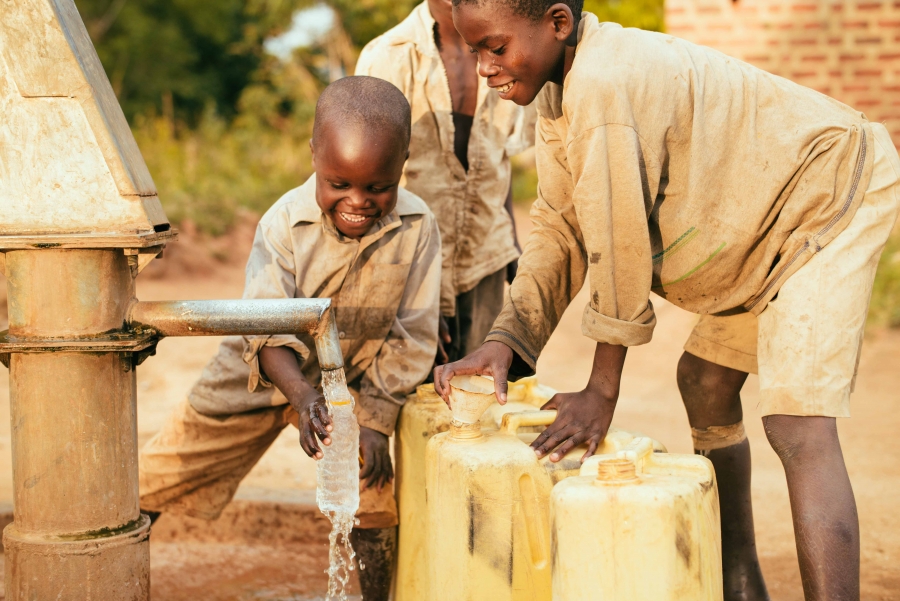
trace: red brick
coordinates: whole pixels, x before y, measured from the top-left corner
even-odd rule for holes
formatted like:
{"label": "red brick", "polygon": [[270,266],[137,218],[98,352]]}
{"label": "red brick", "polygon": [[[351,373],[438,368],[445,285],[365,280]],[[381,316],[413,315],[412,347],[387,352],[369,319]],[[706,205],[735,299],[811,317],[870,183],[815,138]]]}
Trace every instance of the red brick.
{"label": "red brick", "polygon": [[717,6],[702,6],[697,8],[697,12],[701,14],[721,14],[721,9]]}
{"label": "red brick", "polygon": [[828,71],[828,76],[832,78],[839,78],[843,76],[843,72],[841,71]]}
{"label": "red brick", "polygon": [[805,78],[814,77],[818,75],[818,73],[814,71],[805,71],[801,72],[793,72],[790,76],[794,79],[801,79]]}
{"label": "red brick", "polygon": [[827,55],[808,55],[810,56],[805,56],[801,58],[801,62],[823,62],[827,60]]}
{"label": "red brick", "polygon": [[817,44],[818,40],[814,38],[808,38],[804,39],[795,39],[788,42],[790,46],[813,46]]}
{"label": "red brick", "polygon": [[818,9],[818,5],[814,3],[810,4],[795,4],[790,7],[793,12],[814,12]]}
{"label": "red brick", "polygon": [[858,21],[843,21],[842,24],[843,29],[867,29],[869,25],[869,21],[862,21],[856,20]]}
{"label": "red brick", "polygon": [[[886,92],[900,92],[900,85],[884,85],[886,86],[882,86],[882,90]],[[897,103],[900,103],[900,99],[898,99]]]}
{"label": "red brick", "polygon": [[883,39],[881,36],[873,36],[869,37],[859,37],[855,39],[856,44],[878,44],[882,43]]}
{"label": "red brick", "polygon": [[900,59],[900,53],[881,53],[883,54],[879,54],[879,60],[893,60]]}
{"label": "red brick", "polygon": [[821,22],[812,22],[804,25],[802,29],[809,30],[824,30],[827,26]]}
{"label": "red brick", "polygon": [[771,55],[748,55],[744,57],[745,61],[753,63],[758,63],[767,62],[771,60]]}
{"label": "red brick", "polygon": [[865,59],[865,55],[857,53],[858,54],[843,54],[839,55],[839,62],[853,62]]}
{"label": "red brick", "polygon": [[870,90],[870,85],[856,84],[854,85],[846,85],[842,87],[843,91],[848,92],[855,92],[857,91],[862,92],[866,92]]}
{"label": "red brick", "polygon": [[868,100],[860,100],[856,101],[855,106],[860,108],[869,107],[879,106],[882,104],[882,100],[873,99]]}
{"label": "red brick", "polygon": [[881,9],[884,6],[882,2],[866,2],[857,4],[857,10],[864,11]]}
{"label": "red brick", "polygon": [[884,72],[880,69],[868,69],[866,70],[859,70],[854,73],[855,77],[881,77]]}
{"label": "red brick", "polygon": [[888,28],[900,28],[900,19],[882,19],[877,22],[879,27]]}

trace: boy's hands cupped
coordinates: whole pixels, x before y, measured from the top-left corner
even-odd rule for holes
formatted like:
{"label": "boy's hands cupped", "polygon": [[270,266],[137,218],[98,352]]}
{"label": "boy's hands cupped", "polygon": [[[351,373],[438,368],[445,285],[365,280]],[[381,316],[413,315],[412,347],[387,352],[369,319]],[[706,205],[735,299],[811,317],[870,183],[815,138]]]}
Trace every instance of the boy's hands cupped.
{"label": "boy's hands cupped", "polygon": [[554,422],[532,442],[531,446],[540,458],[551,452],[550,462],[558,462],[574,447],[587,442],[589,450],[581,457],[582,462],[595,453],[598,446],[606,436],[614,413],[617,397],[609,398],[600,393],[586,389],[580,392],[557,394],[540,409],[545,410],[556,409],[558,413]]}
{"label": "boy's hands cupped", "polygon": [[292,403],[300,416],[299,420],[300,442],[301,446],[308,456],[318,460],[324,457],[316,439],[321,440],[324,445],[331,445],[330,433],[333,428],[331,418],[328,412],[324,397],[314,389],[298,403]]}
{"label": "boy's hands cupped", "polygon": [[360,480],[365,480],[365,488],[376,486],[380,490],[393,480],[393,471],[388,444],[389,438],[385,434],[360,425],[360,447],[361,461]]}
{"label": "boy's hands cupped", "polygon": [[506,404],[508,387],[507,375],[513,360],[513,351],[507,346],[497,341],[487,341],[479,349],[460,360],[446,365],[437,366],[434,371],[434,382],[435,390],[449,406],[450,380],[457,375],[484,375],[493,376],[495,393],[500,404]]}

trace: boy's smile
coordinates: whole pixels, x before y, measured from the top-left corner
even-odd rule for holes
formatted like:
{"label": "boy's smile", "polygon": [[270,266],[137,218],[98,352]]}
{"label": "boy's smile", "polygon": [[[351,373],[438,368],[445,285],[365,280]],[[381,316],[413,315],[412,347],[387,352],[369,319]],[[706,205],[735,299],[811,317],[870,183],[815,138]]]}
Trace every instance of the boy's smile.
{"label": "boy's smile", "polygon": [[317,137],[310,143],[313,154],[313,165],[316,171],[316,197],[321,210],[329,216],[339,232],[348,237],[359,240],[377,221],[394,210],[403,166],[408,153],[399,133],[377,128],[365,128],[356,124],[331,122],[320,130]]}
{"label": "boy's smile", "polygon": [[548,80],[561,84],[573,57],[576,26],[570,7],[562,3],[554,4],[538,21],[519,14],[501,0],[492,0],[478,4],[462,2],[453,7],[454,24],[471,49],[479,55],[479,74],[487,79],[488,86],[497,90],[500,97],[524,106],[531,103]]}

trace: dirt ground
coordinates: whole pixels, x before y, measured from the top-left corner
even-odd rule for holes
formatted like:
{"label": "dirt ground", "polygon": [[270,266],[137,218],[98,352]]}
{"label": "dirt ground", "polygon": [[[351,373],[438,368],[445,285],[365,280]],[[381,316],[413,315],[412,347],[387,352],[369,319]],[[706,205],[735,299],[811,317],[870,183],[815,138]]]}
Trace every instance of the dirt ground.
{"label": "dirt ground", "polygon": [[[873,333],[865,343],[851,419],[840,421],[840,435],[859,507],[862,535],[862,599],[886,600],[900,597],[900,520],[895,509],[900,493],[900,465],[892,454],[893,438],[900,429],[900,374],[900,331]],[[158,601],[251,599],[306,601],[324,593],[323,556],[320,549],[294,545],[263,545],[184,542],[151,542],[153,598]],[[683,345],[696,317],[656,298],[658,325],[652,343],[629,350],[615,424],[622,428],[640,431],[665,443],[671,452],[691,452],[689,429],[675,383],[675,367]],[[802,601],[787,491],[782,467],[765,439],[757,407],[757,379],[752,375],[744,389],[745,422],[753,454],[754,470],[753,489],[758,547],[771,598],[781,601]],[[248,223],[226,241],[202,245],[190,234],[139,278],[138,295],[141,300],[239,298],[243,283],[242,263],[254,228]],[[154,434],[173,405],[181,400],[217,346],[216,338],[168,339],[160,344],[158,354],[138,369],[139,438],[141,444]],[[562,391],[581,389],[587,379],[594,345],[580,334],[580,315],[588,297],[583,291],[566,314],[538,363],[540,381]],[[239,495],[308,496],[315,485],[315,466],[300,450],[294,430],[286,430],[245,481]],[[0,423],[0,505],[11,501],[10,440],[8,422]],[[0,411],[8,411],[8,371],[0,368]],[[527,232],[527,216],[522,212],[517,220],[523,235]]]}

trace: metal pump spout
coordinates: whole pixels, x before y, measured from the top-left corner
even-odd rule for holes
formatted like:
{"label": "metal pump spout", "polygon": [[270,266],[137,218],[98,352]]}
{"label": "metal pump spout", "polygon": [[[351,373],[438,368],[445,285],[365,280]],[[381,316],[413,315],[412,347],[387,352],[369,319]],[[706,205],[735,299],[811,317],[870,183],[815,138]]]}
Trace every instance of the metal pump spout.
{"label": "metal pump spout", "polygon": [[322,370],[331,370],[343,367],[343,359],[330,299],[263,299],[257,300],[167,301],[142,302],[136,301],[130,307],[127,314],[127,327],[137,331],[149,330],[160,336],[205,336],[292,334],[309,333],[315,340],[319,363]]}

